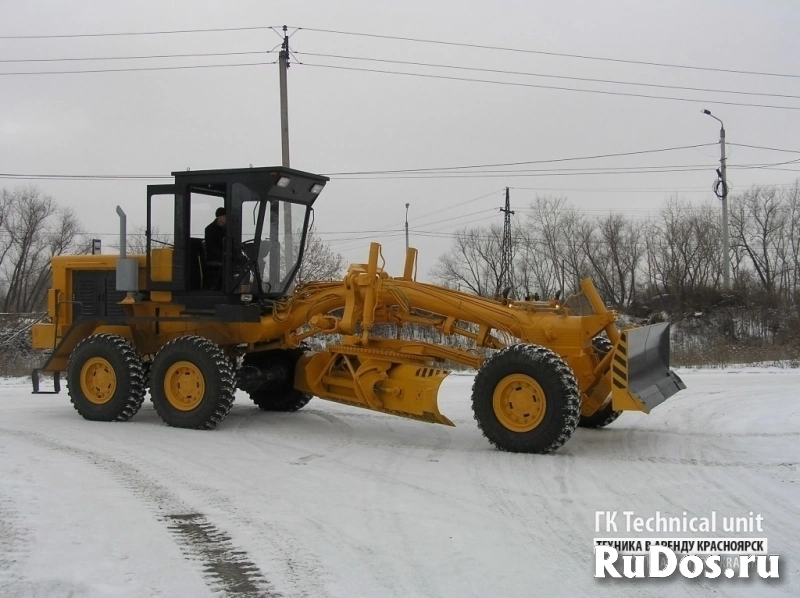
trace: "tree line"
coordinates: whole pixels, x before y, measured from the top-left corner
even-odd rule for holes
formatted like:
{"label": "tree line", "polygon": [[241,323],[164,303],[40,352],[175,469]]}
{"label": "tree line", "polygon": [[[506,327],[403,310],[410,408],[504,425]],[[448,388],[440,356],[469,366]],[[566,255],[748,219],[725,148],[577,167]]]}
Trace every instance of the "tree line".
{"label": "tree line", "polygon": [[[667,318],[684,324],[673,328],[673,342],[678,348],[679,362],[698,363],[710,354],[723,361],[752,361],[754,344],[788,347],[790,355],[800,357],[800,337],[795,333],[800,325],[800,180],[786,187],[758,186],[729,197],[729,222],[732,290],[722,292],[722,235],[719,202],[692,203],[678,197],[666,198],[655,215],[637,219],[622,212],[593,217],[569,203],[566,197],[538,196],[515,222],[511,240],[513,272],[502,272],[503,233],[500,225],[478,226],[459,230],[430,273],[437,283],[488,297],[500,295],[509,280],[512,297],[570,295],[578,290],[581,278],[591,277],[608,306],[641,319]],[[0,339],[0,354],[22,355],[33,318],[22,315],[44,312],[51,279],[50,259],[55,255],[88,253],[91,246],[73,209],[63,207],[33,186],[0,192]],[[297,282],[340,279],[345,269],[344,259],[311,230]],[[143,250],[143,231],[134,229],[128,238],[128,248]]]}
{"label": "tree line", "polygon": [[787,187],[759,186],[729,197],[731,293],[722,293],[722,234],[719,202],[692,203],[675,196],[665,200],[654,216],[636,219],[622,212],[593,217],[573,205],[564,197],[538,196],[512,229],[513,270],[508,277],[502,270],[503,230],[500,225],[480,226],[458,230],[448,251],[440,257],[430,274],[440,283],[489,297],[502,293],[504,282],[510,279],[513,296],[520,298],[536,293],[546,299],[558,291],[569,293],[577,289],[580,279],[590,276],[607,303],[618,310],[636,312],[656,308],[674,313],[755,298],[773,307],[797,306],[800,295],[800,180]]}
{"label": "tree line", "polygon": [[512,228],[513,272],[502,272],[503,233],[500,225],[465,228],[456,233],[449,250],[439,258],[430,275],[439,283],[489,297],[503,293],[509,285],[513,298],[568,296],[578,291],[581,278],[591,277],[608,306],[639,322],[672,321],[673,360],[678,364],[716,364],[773,361],[800,363],[800,256],[800,179],[787,187],[757,186],[729,197],[729,217],[731,290],[723,292],[722,232],[719,202],[692,203],[678,197],[667,198],[653,216],[637,219],[622,212],[592,217],[569,203],[565,197],[538,196]]}

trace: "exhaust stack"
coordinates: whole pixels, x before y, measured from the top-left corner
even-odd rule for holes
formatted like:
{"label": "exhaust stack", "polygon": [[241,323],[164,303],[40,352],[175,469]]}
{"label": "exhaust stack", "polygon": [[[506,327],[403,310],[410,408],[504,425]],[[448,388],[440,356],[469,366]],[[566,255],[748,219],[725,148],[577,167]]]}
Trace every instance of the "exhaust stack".
{"label": "exhaust stack", "polygon": [[135,301],[134,295],[138,290],[138,260],[126,257],[127,218],[123,209],[118,204],[116,211],[120,218],[120,238],[119,243],[120,251],[120,255],[116,265],[116,291],[126,291],[127,296],[124,301],[129,303]]}

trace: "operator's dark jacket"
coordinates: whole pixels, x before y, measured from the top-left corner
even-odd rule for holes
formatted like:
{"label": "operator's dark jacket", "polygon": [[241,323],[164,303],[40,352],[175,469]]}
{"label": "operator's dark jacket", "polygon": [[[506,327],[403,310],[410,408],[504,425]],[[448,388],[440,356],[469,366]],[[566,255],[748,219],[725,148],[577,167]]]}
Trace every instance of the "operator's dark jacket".
{"label": "operator's dark jacket", "polygon": [[211,262],[223,262],[223,257],[224,240],[226,235],[226,226],[220,226],[215,219],[205,229],[205,247],[206,261]]}

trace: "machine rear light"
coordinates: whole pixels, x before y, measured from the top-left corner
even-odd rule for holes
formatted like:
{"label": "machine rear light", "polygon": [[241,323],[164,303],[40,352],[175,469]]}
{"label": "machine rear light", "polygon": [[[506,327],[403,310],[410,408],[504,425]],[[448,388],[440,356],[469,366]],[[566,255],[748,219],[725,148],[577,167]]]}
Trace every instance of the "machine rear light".
{"label": "machine rear light", "polygon": [[322,190],[324,186],[324,185],[317,183],[312,186],[310,190],[310,193],[315,194],[319,194]]}
{"label": "machine rear light", "polygon": [[289,186],[292,180],[288,177],[283,176],[278,179],[277,183],[276,183],[278,187],[285,188]]}

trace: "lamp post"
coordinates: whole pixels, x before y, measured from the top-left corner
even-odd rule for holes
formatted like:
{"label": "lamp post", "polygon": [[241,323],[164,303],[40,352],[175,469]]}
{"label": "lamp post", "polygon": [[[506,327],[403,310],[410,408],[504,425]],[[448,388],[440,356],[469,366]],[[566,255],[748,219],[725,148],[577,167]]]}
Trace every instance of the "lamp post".
{"label": "lamp post", "polygon": [[721,156],[720,161],[721,167],[717,171],[721,185],[715,185],[715,194],[721,199],[722,205],[722,225],[723,247],[723,287],[725,291],[730,290],[730,266],[729,243],[728,216],[728,207],[727,203],[728,189],[726,174],[725,131],[723,121],[714,115],[709,110],[705,109],[701,112],[712,117],[720,123],[720,144]]}
{"label": "lamp post", "polygon": [[408,215],[408,211],[410,204],[406,202],[405,206],[406,210],[405,217],[405,238],[406,252],[408,252],[409,246],[409,238]]}

